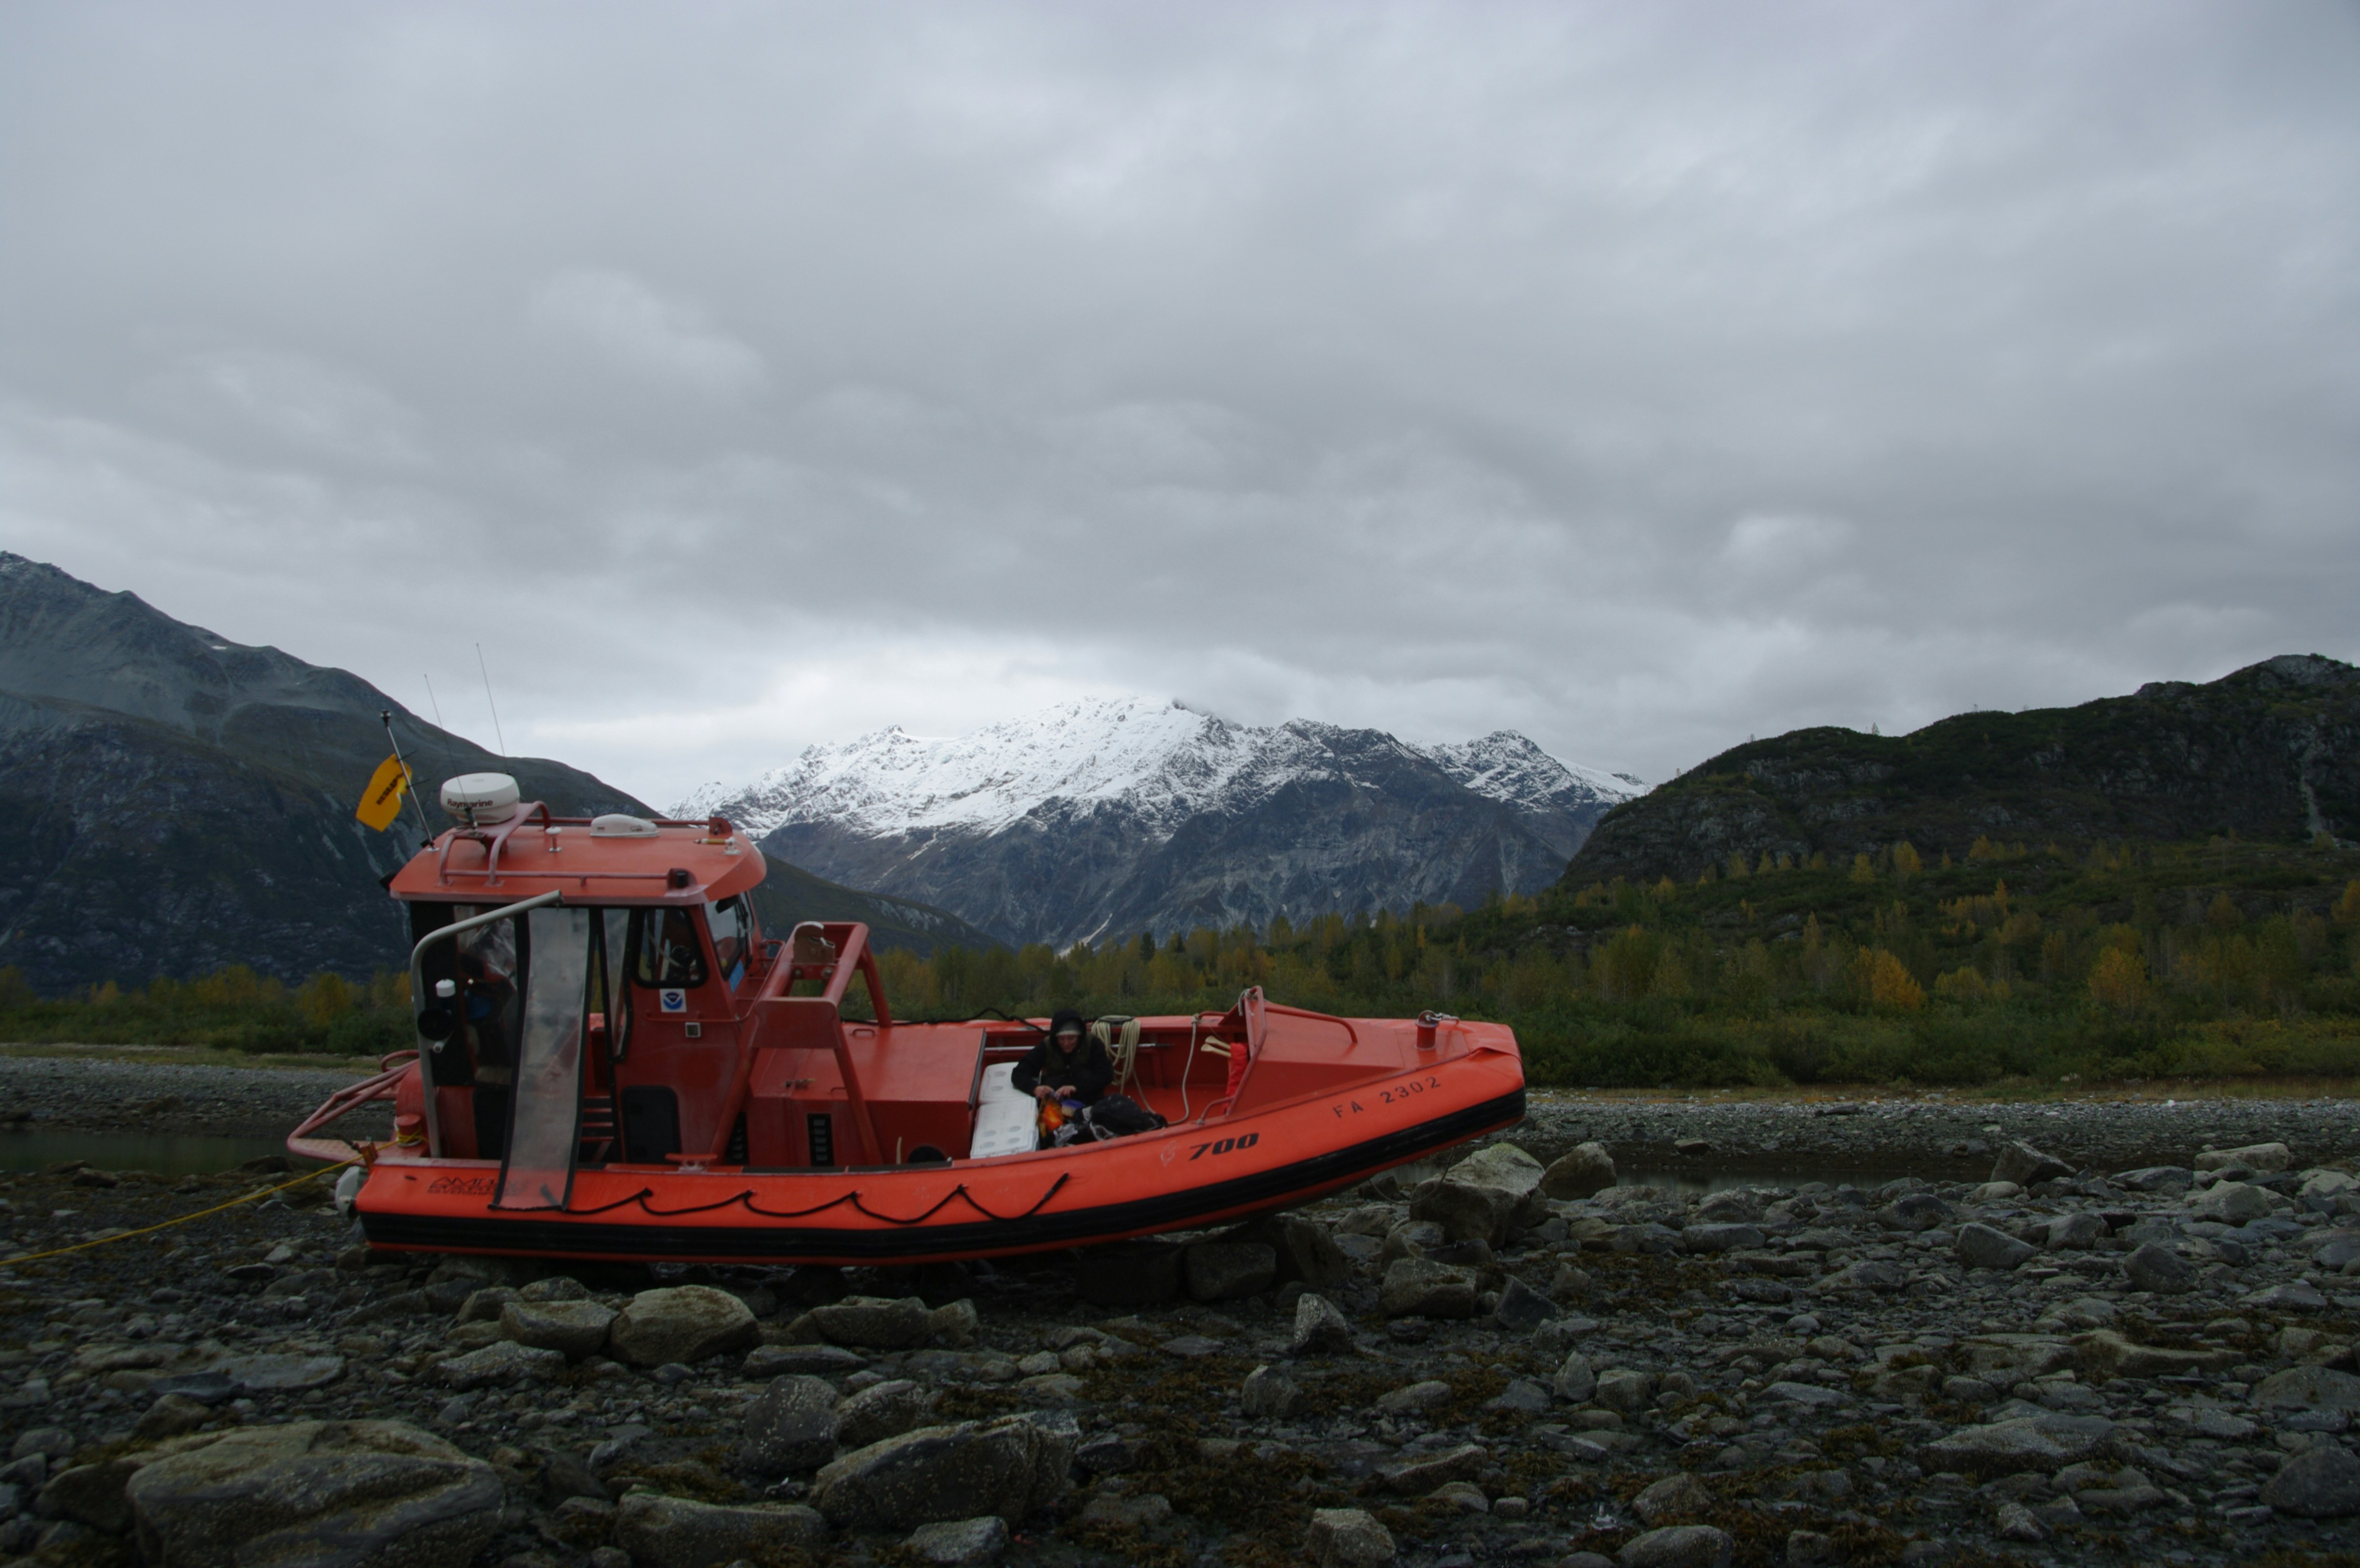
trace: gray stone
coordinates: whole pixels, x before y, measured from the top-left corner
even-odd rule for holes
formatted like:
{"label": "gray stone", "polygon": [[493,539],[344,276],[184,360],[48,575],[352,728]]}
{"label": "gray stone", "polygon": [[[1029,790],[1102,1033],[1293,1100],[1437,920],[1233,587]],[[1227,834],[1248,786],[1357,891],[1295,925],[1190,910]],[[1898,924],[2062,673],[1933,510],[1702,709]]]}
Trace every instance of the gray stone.
{"label": "gray stone", "polygon": [[813,1308],[808,1314],[820,1333],[834,1344],[877,1350],[906,1350],[924,1343],[931,1334],[931,1312],[922,1298],[914,1296],[894,1299],[850,1296],[840,1300]]}
{"label": "gray stone", "polygon": [[572,1360],[580,1360],[603,1350],[617,1312],[598,1302],[584,1299],[527,1300],[520,1297],[503,1307],[499,1324],[508,1339],[530,1347],[557,1351]]}
{"label": "gray stone", "polygon": [[1549,1199],[1562,1201],[1587,1199],[1601,1190],[1616,1185],[1616,1168],[1610,1153],[1601,1143],[1589,1142],[1579,1145],[1548,1166],[1542,1174],[1538,1189]]}
{"label": "gray stone", "polygon": [[1443,1226],[1432,1221],[1421,1220],[1405,1220],[1389,1229],[1383,1239],[1378,1261],[1388,1266],[1404,1256],[1421,1256],[1432,1250],[1448,1244],[1449,1239]]}
{"label": "gray stone", "polygon": [[2199,1277],[2195,1266],[2173,1250],[2154,1242],[2146,1242],[2124,1257],[2122,1267],[2126,1281],[2136,1288],[2161,1294],[2183,1294],[2195,1290]]}
{"label": "gray stone", "polygon": [[835,1457],[837,1444],[839,1397],[835,1387],[818,1376],[789,1375],[778,1376],[746,1407],[743,1421],[746,1460],[749,1467],[769,1475],[822,1466]]}
{"label": "gray stone", "polygon": [[1933,1229],[1950,1221],[1955,1216],[1951,1206],[1930,1192],[1906,1192],[1874,1212],[1874,1218],[1885,1228],[1907,1232],[1922,1232]]}
{"label": "gray stone", "polygon": [[815,1482],[814,1501],[831,1522],[846,1528],[873,1530],[993,1514],[1012,1524],[1062,1495],[1079,1436],[1068,1415],[1060,1428],[1022,1415],[990,1422],[924,1427],[845,1454],[821,1469]]}
{"label": "gray stone", "polygon": [[905,1550],[938,1568],[976,1568],[997,1560],[1012,1540],[1007,1523],[999,1517],[989,1515],[963,1520],[933,1522],[920,1527],[904,1541]]}
{"label": "gray stone", "polygon": [[517,1299],[519,1292],[516,1288],[505,1286],[489,1286],[474,1290],[460,1306],[455,1320],[461,1323],[497,1321],[505,1305]]}
{"label": "gray stone", "polygon": [[460,1393],[484,1387],[505,1385],[526,1379],[541,1380],[558,1376],[566,1365],[563,1354],[503,1341],[437,1364],[432,1371],[437,1381]]}
{"label": "gray stone", "polygon": [[1188,1246],[1184,1262],[1184,1276],[1188,1295],[1198,1302],[1234,1299],[1269,1289],[1277,1276],[1277,1253],[1267,1244],[1209,1242]]}
{"label": "gray stone", "polygon": [[2238,1168],[2261,1174],[2274,1174],[2285,1171],[2291,1162],[2290,1149],[2282,1142],[2270,1142],[2225,1150],[2207,1151],[2197,1156],[2192,1163],[2197,1171],[2225,1169]]}
{"label": "gray stone", "polygon": [[1652,1528],[1699,1518],[1711,1510],[1715,1501],[1710,1492],[1692,1475],[1681,1472],[1658,1481],[1641,1491],[1630,1503],[1630,1510],[1644,1524]]}
{"label": "gray stone", "polygon": [[1424,1496],[1450,1482],[1473,1480],[1493,1461],[1490,1451],[1481,1445],[1469,1443],[1391,1465],[1379,1472],[1384,1488],[1397,1494]]}
{"label": "gray stone", "polygon": [[2187,1168],[2164,1166],[2141,1168],[2119,1173],[2109,1179],[2113,1186],[2128,1190],[2150,1193],[2163,1191],[2185,1190],[2191,1183],[2192,1172]]}
{"label": "gray stone", "polygon": [[530,1303],[552,1303],[582,1300],[588,1297],[588,1289],[578,1280],[569,1276],[556,1275],[528,1283],[517,1290],[516,1299]]}
{"label": "gray stone", "polygon": [[1384,1568],[1394,1561],[1397,1552],[1396,1541],[1385,1526],[1364,1509],[1353,1508],[1315,1509],[1303,1548],[1314,1568]]}
{"label": "gray stone", "polygon": [[627,1495],[615,1508],[613,1530],[617,1544],[630,1553],[634,1561],[661,1568],[714,1568],[717,1564],[817,1546],[826,1538],[826,1525],[815,1509],[801,1505],[721,1506],[646,1492]]}
{"label": "gray stone", "polygon": [[1298,1214],[1275,1214],[1236,1228],[1218,1238],[1220,1242],[1259,1244],[1273,1247],[1275,1263],[1274,1281],[1280,1284],[1299,1281],[1311,1290],[1335,1290],[1349,1281],[1352,1266],[1326,1226]]}
{"label": "gray stone", "polygon": [[742,1366],[742,1375],[750,1379],[762,1379],[787,1374],[838,1375],[862,1369],[868,1360],[853,1351],[834,1345],[810,1344],[806,1345],[763,1345],[748,1354]]}
{"label": "gray stone", "polygon": [[1626,1415],[1635,1414],[1644,1409],[1655,1392],[1655,1378],[1651,1373],[1636,1370],[1617,1368],[1599,1373],[1592,1397],[1596,1403]]}
{"label": "gray stone", "polygon": [[2327,1297],[2305,1281],[2296,1280],[2275,1285],[2251,1293],[2240,1299],[2240,1305],[2272,1311],[2323,1311],[2330,1306]]}
{"label": "gray stone", "polygon": [[668,1363],[693,1365],[709,1356],[750,1349],[760,1338],[759,1325],[749,1309],[738,1297],[710,1287],[691,1285],[640,1291],[611,1322],[607,1338],[613,1355],[638,1366],[653,1367]]}
{"label": "gray stone", "polygon": [[1991,1180],[2012,1182],[2021,1188],[2028,1188],[2038,1181],[2070,1177],[2074,1174],[2073,1168],[2062,1160],[2040,1151],[2027,1142],[2016,1141],[2003,1148],[1993,1169]]}
{"label": "gray stone", "polygon": [[1263,1365],[1255,1368],[1243,1381],[1240,1391],[1240,1411],[1249,1420],[1283,1420],[1295,1413],[1305,1404],[1302,1391],[1281,1369]]}
{"label": "gray stone", "polygon": [[2187,1208],[2199,1217],[2234,1226],[2267,1216],[2271,1211],[2270,1196],[2265,1189],[2232,1180],[2222,1180],[2185,1200]]}
{"label": "gray stone", "polygon": [[1553,1386],[1557,1397],[1575,1404],[1586,1404],[1593,1397],[1598,1381],[1590,1362],[1584,1354],[1577,1352],[1568,1355],[1553,1379]]}
{"label": "gray stone", "polygon": [[1494,1321],[1502,1330],[1513,1332],[1528,1332],[1541,1324],[1562,1315],[1562,1310],[1545,1297],[1532,1290],[1519,1278],[1511,1276],[1492,1314]]}
{"label": "gray stone", "polygon": [[2313,1519],[2340,1518],[2360,1512],[2360,1462],[2347,1449],[2322,1442],[2287,1460],[2261,1492],[2260,1500],[2277,1511]]}
{"label": "gray stone", "polygon": [[1482,1240],[1496,1247],[1503,1243],[1511,1227],[1524,1219],[1535,1223],[1546,1214],[1545,1201],[1538,1190],[1544,1169],[1527,1152],[1504,1142],[1486,1147],[1462,1160],[1437,1179],[1420,1184],[1412,1195],[1410,1218],[1439,1223],[1450,1241]]}
{"label": "gray stone", "polygon": [[319,1564],[325,1568],[431,1568],[471,1562],[498,1530],[505,1488],[494,1468],[439,1439],[399,1421],[300,1421],[239,1429],[142,1466],[125,1486],[142,1555],[152,1564]]}
{"label": "gray stone", "polygon": [[1437,1379],[1426,1379],[1394,1387],[1380,1397],[1376,1403],[1376,1409],[1392,1413],[1426,1410],[1448,1403],[1456,1395],[1450,1383]]}
{"label": "gray stone", "polygon": [[936,1345],[957,1347],[971,1346],[980,1332],[980,1316],[972,1299],[960,1299],[931,1310],[928,1315],[928,1338]]}
{"label": "gray stone", "polygon": [[344,1358],[335,1355],[302,1355],[270,1354],[232,1358],[213,1368],[234,1382],[240,1392],[249,1395],[302,1391],[323,1387],[339,1379],[344,1369]]}
{"label": "gray stone", "polygon": [[2050,1414],[2008,1420],[1959,1430],[1925,1446],[1920,1463],[1927,1471],[1953,1470],[1979,1477],[2036,1470],[2048,1472],[2091,1458],[2102,1452],[2113,1437],[2113,1423],[2100,1417]]}
{"label": "gray stone", "polygon": [[2049,1538],[2051,1531],[2021,1502],[2008,1501],[2001,1504],[1994,1514],[1994,1532],[2001,1539],[2020,1543],[2038,1543]]}
{"label": "gray stone", "polygon": [[1783,1380],[1770,1384],[1758,1398],[1770,1401],[1783,1401],[1815,1409],[1830,1409],[1848,1404],[1851,1398],[1841,1390],[1820,1384]]}
{"label": "gray stone", "polygon": [[119,1456],[101,1462],[67,1467],[51,1475],[38,1495],[37,1510],[43,1518],[69,1519],[112,1534],[122,1534],[132,1523],[125,1483],[141,1467],[142,1456]]}
{"label": "gray stone", "polygon": [[1876,1259],[1861,1259],[1820,1279],[1815,1288],[1825,1292],[1861,1290],[1887,1293],[1902,1289],[1907,1278],[1895,1264]]}
{"label": "gray stone", "polygon": [[2039,1249],[1983,1223],[1968,1223],[1959,1228],[1953,1245],[1955,1254],[1965,1267],[2012,1270],[2038,1254]]}
{"label": "gray stone", "polygon": [[1293,1332],[1288,1346],[1290,1355],[1349,1353],[1356,1348],[1350,1323],[1332,1302],[1317,1293],[1307,1291],[1296,1300]]}
{"label": "gray stone", "polygon": [[2360,1376],[2322,1366],[2301,1366],[2280,1372],[2260,1381],[2254,1388],[2253,1400],[2260,1408],[2315,1411],[2360,1412]]}
{"label": "gray stone", "polygon": [[1738,1223],[1690,1224],[1679,1234],[1682,1249],[1693,1253],[1712,1253],[1763,1247],[1766,1242],[1764,1233],[1754,1224]]}
{"label": "gray stone", "polygon": [[2086,1212],[2075,1212],[2058,1216],[2049,1222],[2045,1230],[2044,1245],[2048,1250],[2089,1250],[2107,1233],[2105,1223],[2098,1215]]}
{"label": "gray stone", "polygon": [[1622,1546],[1614,1561],[1623,1568],[1729,1568],[1734,1539],[1725,1532],[1708,1525],[1683,1525],[1648,1530]]}
{"label": "gray stone", "polygon": [[906,1432],[921,1423],[934,1404],[934,1395],[911,1379],[896,1379],[870,1386],[845,1398],[836,1407],[836,1442],[846,1449],[856,1449]]}
{"label": "gray stone", "polygon": [[1387,1318],[1408,1317],[1462,1319],[1472,1317],[1475,1310],[1475,1280],[1468,1271],[1419,1257],[1402,1257],[1389,1266],[1380,1288],[1380,1309]]}

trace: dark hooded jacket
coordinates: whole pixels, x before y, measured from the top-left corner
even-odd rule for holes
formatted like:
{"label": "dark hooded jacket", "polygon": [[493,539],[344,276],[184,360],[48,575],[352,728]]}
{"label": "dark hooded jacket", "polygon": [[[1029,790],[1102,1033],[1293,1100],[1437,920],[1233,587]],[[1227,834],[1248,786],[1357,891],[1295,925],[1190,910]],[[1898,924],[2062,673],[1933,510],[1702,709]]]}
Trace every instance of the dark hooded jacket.
{"label": "dark hooded jacket", "polygon": [[[1090,1036],[1078,1012],[1070,1009],[1059,1011],[1052,1020],[1049,1035],[1019,1061],[1011,1078],[1014,1089],[1030,1095],[1043,1082],[1054,1089],[1070,1085],[1076,1089],[1076,1098],[1086,1104],[1094,1103],[1105,1094],[1113,1079],[1113,1067],[1105,1047]],[[1069,1025],[1083,1030],[1079,1045],[1070,1056],[1059,1050],[1054,1040],[1058,1031]]]}

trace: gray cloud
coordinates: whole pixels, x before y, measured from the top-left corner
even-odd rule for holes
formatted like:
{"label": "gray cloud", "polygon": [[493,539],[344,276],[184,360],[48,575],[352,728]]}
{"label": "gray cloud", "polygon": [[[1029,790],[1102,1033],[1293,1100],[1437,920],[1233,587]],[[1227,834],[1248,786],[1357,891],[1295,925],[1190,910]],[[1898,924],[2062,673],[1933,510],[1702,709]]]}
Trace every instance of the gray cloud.
{"label": "gray cloud", "polygon": [[1900,729],[1967,707],[2064,703],[2299,648],[2353,657],[2360,577],[2360,23],[2325,5],[842,7],[51,5],[0,16],[0,532],[9,544],[224,632],[357,671],[489,740],[472,647],[486,645],[512,743],[565,756],[653,797],[876,724],[957,730],[1082,690],[1168,693],[1249,721],[1307,715],[1443,740],[1513,725],[1568,757],[1657,777],[1746,736],[1818,721]]}

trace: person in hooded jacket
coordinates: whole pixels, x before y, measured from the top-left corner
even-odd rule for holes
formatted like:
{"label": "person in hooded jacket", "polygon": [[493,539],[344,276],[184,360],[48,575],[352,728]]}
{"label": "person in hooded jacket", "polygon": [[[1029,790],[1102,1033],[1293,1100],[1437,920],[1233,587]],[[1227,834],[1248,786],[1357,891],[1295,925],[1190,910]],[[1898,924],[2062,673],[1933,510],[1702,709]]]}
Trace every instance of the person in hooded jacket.
{"label": "person in hooded jacket", "polygon": [[1025,1055],[1013,1069],[1011,1081],[1017,1090],[1032,1094],[1038,1102],[1051,1099],[1079,1101],[1086,1105],[1098,1102],[1113,1080],[1113,1065],[1105,1047],[1089,1036],[1079,1013],[1066,1008],[1054,1015],[1047,1036]]}

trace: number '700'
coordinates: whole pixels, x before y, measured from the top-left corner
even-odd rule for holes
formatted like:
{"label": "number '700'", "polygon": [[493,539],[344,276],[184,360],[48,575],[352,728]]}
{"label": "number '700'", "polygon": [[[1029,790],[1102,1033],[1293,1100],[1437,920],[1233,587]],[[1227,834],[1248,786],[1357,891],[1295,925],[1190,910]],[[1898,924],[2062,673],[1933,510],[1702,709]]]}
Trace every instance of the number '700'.
{"label": "number '700'", "polygon": [[1251,1147],[1258,1142],[1259,1135],[1254,1132],[1233,1137],[1227,1137],[1196,1145],[1189,1157],[1191,1160],[1202,1157],[1207,1154],[1218,1156]]}

